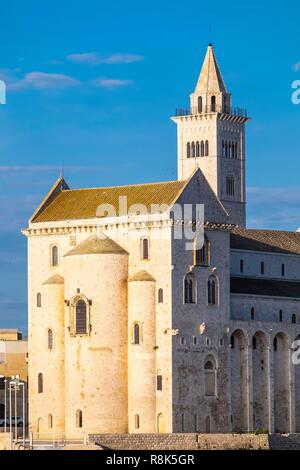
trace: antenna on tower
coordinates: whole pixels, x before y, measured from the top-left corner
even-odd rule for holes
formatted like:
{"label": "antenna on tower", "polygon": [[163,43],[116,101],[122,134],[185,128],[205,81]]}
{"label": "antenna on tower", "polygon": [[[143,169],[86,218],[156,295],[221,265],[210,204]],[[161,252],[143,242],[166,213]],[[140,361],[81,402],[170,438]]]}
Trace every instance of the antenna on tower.
{"label": "antenna on tower", "polygon": [[60,173],[60,178],[64,178],[64,161],[63,159],[61,168]]}
{"label": "antenna on tower", "polygon": [[209,46],[212,46],[212,26],[210,25],[208,30],[209,34]]}

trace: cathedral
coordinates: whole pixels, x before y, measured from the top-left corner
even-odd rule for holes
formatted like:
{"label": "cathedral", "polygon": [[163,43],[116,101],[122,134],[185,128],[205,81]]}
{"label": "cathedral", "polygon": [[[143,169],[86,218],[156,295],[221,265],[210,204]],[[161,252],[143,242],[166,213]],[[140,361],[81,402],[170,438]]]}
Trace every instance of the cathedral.
{"label": "cathedral", "polygon": [[[273,433],[300,432],[300,367],[292,362],[293,343],[300,335],[300,232],[246,229],[245,164],[245,126],[249,118],[244,110],[233,106],[214,53],[213,45],[209,44],[199,78],[187,109],[178,109],[172,119],[177,127],[178,180],[125,186],[71,189],[62,177],[58,180],[32,216],[24,233],[28,242],[29,400],[30,429],[41,437],[52,434],[70,439],[97,433],[215,433],[266,431]],[[175,220],[173,208],[200,204],[204,209],[204,244],[187,251],[184,237],[174,237],[176,225],[193,224],[193,220]],[[135,209],[127,213],[120,210],[119,198],[126,198],[128,206]],[[116,213],[99,211],[99,207],[113,207]],[[153,209],[146,214],[136,208],[141,206]]]}

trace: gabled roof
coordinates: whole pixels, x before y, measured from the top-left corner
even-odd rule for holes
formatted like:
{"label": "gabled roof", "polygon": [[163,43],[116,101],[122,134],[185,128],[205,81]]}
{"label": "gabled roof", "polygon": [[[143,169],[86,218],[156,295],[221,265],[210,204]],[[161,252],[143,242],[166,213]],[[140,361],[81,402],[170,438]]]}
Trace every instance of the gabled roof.
{"label": "gabled roof", "polygon": [[64,255],[65,257],[79,255],[109,254],[128,254],[123,248],[114,241],[108,237],[104,235],[99,236],[93,235],[79,244],[78,246],[71,250],[66,254]]}
{"label": "gabled roof", "polygon": [[171,206],[186,185],[187,181],[171,181],[167,182],[163,182],[144,184],[139,184],[126,186],[106,187],[92,188],[72,190],[67,189],[63,190],[48,204],[42,207],[32,218],[31,222],[44,222],[96,218],[96,214],[98,206],[104,204],[110,205],[114,207],[116,211],[116,215],[119,215],[119,196],[127,196],[127,208],[135,204],[143,204],[149,211],[152,204]]}
{"label": "gabled roof", "polygon": [[197,85],[196,86],[195,93],[216,93],[220,92],[227,93],[227,90],[218,65],[214,52],[212,44],[208,44],[207,50],[203,65],[200,74]]}
{"label": "gabled roof", "polygon": [[275,230],[266,230],[250,229],[236,228],[231,232],[230,243],[232,249],[237,249],[254,251],[271,252],[290,254],[300,254],[300,232],[295,232]]}
{"label": "gabled roof", "polygon": [[70,189],[69,188],[69,187],[64,179],[65,178],[60,177],[55,183],[49,192],[38,207],[32,216],[30,220],[30,221],[34,221],[56,198],[62,191]]}

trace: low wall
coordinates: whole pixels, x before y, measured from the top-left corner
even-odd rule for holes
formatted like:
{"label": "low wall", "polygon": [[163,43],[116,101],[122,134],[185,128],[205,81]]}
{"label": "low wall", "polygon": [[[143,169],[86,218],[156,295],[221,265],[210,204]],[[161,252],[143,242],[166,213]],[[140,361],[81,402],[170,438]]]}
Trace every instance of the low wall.
{"label": "low wall", "polygon": [[10,448],[10,433],[8,433],[0,432],[0,450],[9,450]]}
{"label": "low wall", "polygon": [[198,444],[200,450],[269,450],[269,438],[268,434],[261,434],[257,435],[248,433],[250,434],[198,434]]}

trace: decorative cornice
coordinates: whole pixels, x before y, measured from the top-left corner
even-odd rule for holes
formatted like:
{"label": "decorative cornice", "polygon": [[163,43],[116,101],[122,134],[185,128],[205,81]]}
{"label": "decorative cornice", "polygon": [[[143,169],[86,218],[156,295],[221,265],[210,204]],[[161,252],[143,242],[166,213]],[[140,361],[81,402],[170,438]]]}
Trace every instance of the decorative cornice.
{"label": "decorative cornice", "polygon": [[[135,229],[139,230],[144,229],[153,229],[167,227],[171,227],[175,225],[190,226],[193,222],[181,220],[175,222],[171,220],[160,220],[156,221],[145,221],[137,222],[139,221],[131,222],[133,221],[119,223],[115,222],[102,224],[81,224],[69,226],[45,227],[34,228],[30,227],[21,231],[26,237],[35,236],[71,235],[81,234],[82,233],[93,234],[100,231],[104,232],[110,229]],[[204,228],[211,230],[231,231],[235,226],[234,224],[224,223],[218,223],[208,221],[204,223]]]}

